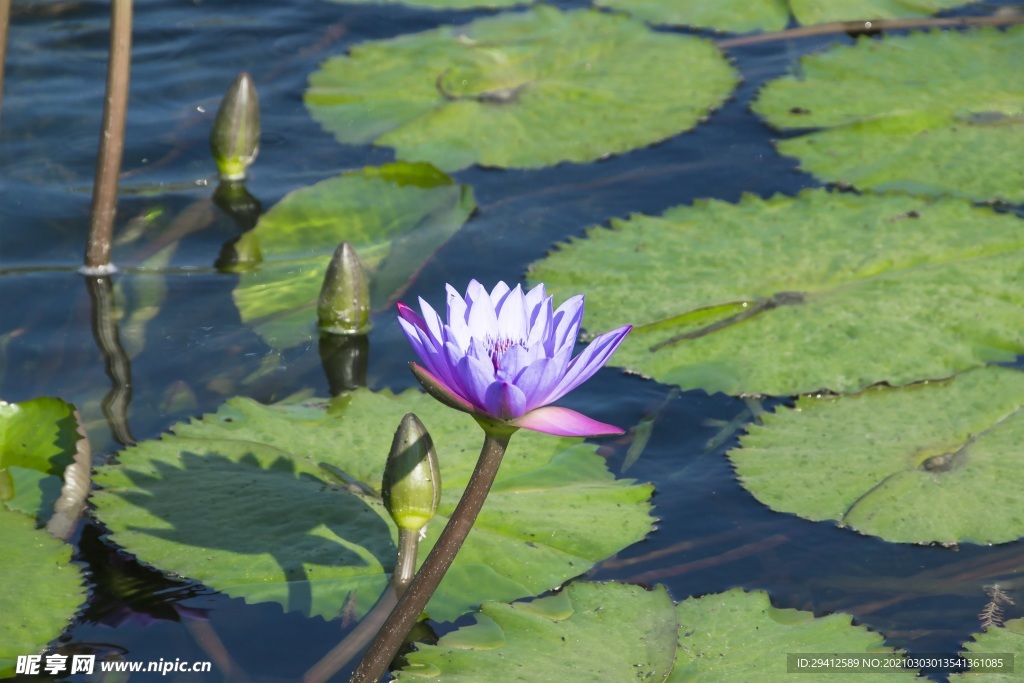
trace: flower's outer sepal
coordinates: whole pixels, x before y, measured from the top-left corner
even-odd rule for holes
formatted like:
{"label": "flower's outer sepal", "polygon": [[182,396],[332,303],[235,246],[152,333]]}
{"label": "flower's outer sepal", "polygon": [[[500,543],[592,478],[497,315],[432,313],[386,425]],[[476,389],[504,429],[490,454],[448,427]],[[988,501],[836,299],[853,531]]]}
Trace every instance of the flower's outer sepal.
{"label": "flower's outer sepal", "polygon": [[476,409],[469,403],[450,391],[443,382],[427,370],[415,362],[410,362],[410,367],[417,380],[421,384],[428,394],[443,404],[454,409],[476,415]]}

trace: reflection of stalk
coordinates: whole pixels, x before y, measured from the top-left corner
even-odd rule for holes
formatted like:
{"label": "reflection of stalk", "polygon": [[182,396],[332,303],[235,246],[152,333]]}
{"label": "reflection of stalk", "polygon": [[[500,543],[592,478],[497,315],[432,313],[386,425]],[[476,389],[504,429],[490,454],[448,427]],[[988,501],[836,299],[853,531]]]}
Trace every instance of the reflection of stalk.
{"label": "reflection of stalk", "polygon": [[112,0],[111,9],[110,50],[108,60],[107,80],[100,142],[94,184],[89,236],[85,257],[84,270],[89,274],[100,274],[110,271],[110,254],[118,190],[118,178],[123,154],[130,69],[132,14],[132,0]]}
{"label": "reflection of stalk", "polygon": [[131,399],[131,370],[128,356],[120,343],[117,325],[114,319],[114,298],[111,280],[106,276],[85,278],[92,304],[92,326],[94,337],[105,360],[107,374],[113,386],[102,402],[102,408],[115,440],[125,446],[134,444],[135,440],[130,432],[127,417],[127,409]]}
{"label": "reflection of stalk", "polygon": [[[10,0],[0,0],[0,98],[2,98],[3,82],[6,59],[6,53],[10,16]],[[0,99],[1,104],[3,99]]]}

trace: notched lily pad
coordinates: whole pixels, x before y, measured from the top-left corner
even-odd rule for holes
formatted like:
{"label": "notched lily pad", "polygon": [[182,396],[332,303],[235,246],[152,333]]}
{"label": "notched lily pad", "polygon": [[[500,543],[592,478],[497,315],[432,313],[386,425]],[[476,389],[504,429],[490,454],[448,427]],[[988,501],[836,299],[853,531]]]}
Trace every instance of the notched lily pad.
{"label": "notched lily pad", "polygon": [[788,0],[718,0],[712,3],[701,0],[597,0],[597,5],[625,12],[637,18],[653,24],[707,28],[715,30],[739,33],[759,30],[766,31],[780,31],[786,27],[790,18],[790,9]]}
{"label": "notched lily pad", "polygon": [[928,16],[940,10],[965,4],[964,0],[845,0],[839,3],[832,0],[718,0],[714,3],[703,0],[599,0],[597,4],[625,12],[650,23],[680,26],[691,26],[738,33],[758,30],[765,31],[779,31],[787,27],[791,13],[799,23],[805,25],[845,21],[877,20]]}
{"label": "notched lily pad", "polygon": [[[785,683],[793,681],[794,673],[789,671],[788,654],[806,654],[825,658],[831,653],[868,655],[882,657],[899,656],[898,652],[884,645],[882,636],[863,627],[853,625],[851,615],[839,613],[817,618],[810,612],[777,608],[771,605],[768,594],[762,591],[748,592],[735,588],[727,592],[684,601],[678,607],[680,643],[676,664],[668,683],[688,683],[692,681],[724,681],[756,680],[768,683]],[[885,682],[918,680],[915,669],[898,671],[858,672],[857,681]]]}
{"label": "notched lily pad", "polygon": [[964,680],[981,683],[1012,683],[1021,680],[1021,663],[1024,659],[1024,619],[1013,619],[1000,626],[991,626],[981,633],[975,634],[970,642],[965,643],[961,655],[979,664],[969,672],[951,674],[949,680],[954,683]]}
{"label": "notched lily pad", "polygon": [[742,447],[728,453],[741,482],[756,498],[776,511],[792,513],[814,521],[833,520],[863,533],[877,535],[889,541],[923,543],[1004,543],[1024,536],[1024,501],[1019,494],[1024,482],[1024,474],[1019,466],[1020,445],[1024,440],[1024,372],[998,367],[973,370],[947,381],[917,384],[896,389],[877,387],[855,396],[800,399],[793,410],[785,409],[764,416],[764,426],[752,426],[740,442]]}
{"label": "notched lily pad", "polygon": [[821,129],[779,141],[779,152],[800,158],[803,168],[823,180],[879,190],[903,190],[918,194],[963,196],[981,200],[1024,201],[1024,157],[1017,152],[1024,146],[1024,90],[1019,85],[1024,66],[1024,25],[1001,30],[987,28],[963,32],[935,31],[881,39],[862,39],[854,46],[837,48],[802,58],[800,75],[782,78],[766,84],[752,108],[772,125],[784,130]]}
{"label": "notched lily pad", "polygon": [[317,300],[329,260],[340,242],[347,240],[354,246],[371,276],[371,306],[380,310],[401,293],[429,257],[463,225],[476,206],[470,188],[459,184],[427,163],[396,163],[377,168],[371,167],[338,176],[292,192],[261,217],[256,227],[244,237],[261,255],[262,263],[256,271],[243,273],[233,295],[243,321],[252,325],[268,343],[277,348],[289,347],[315,336]]}
{"label": "notched lily pad", "polygon": [[5,506],[46,522],[53,513],[53,507],[60,495],[66,468],[74,462],[80,435],[74,406],[58,398],[41,397],[18,403],[0,402],[0,479],[0,489],[9,488]]}
{"label": "notched lily pad", "polygon": [[695,37],[653,32],[625,17],[588,10],[568,11],[542,6],[526,12],[481,19],[463,26],[445,26],[429,32],[356,45],[349,55],[328,60],[311,78],[305,101],[313,116],[343,143],[391,146],[400,159],[429,161],[450,172],[475,164],[494,167],[535,168],[566,161],[587,162],[648,145],[690,129],[728,96],[737,81],[737,74],[710,41]]}
{"label": "notched lily pad", "polygon": [[671,209],[661,217],[637,216],[587,230],[587,239],[571,241],[531,266],[530,280],[544,283],[557,295],[580,291],[588,292],[587,325],[596,332],[631,323],[635,326],[611,362],[683,388],[739,394],[791,395],[825,389],[849,393],[883,381],[896,385],[950,374],[993,361],[1010,361],[1024,351],[1024,292],[1020,287],[1024,240],[1024,222],[953,199],[935,200],[899,195],[865,196],[811,189],[794,198],[778,196],[766,200],[746,195],[737,205],[711,200]]}
{"label": "notched lily pad", "polygon": [[947,9],[964,5],[973,4],[979,0],[847,0],[843,2],[835,2],[831,0],[788,0],[791,10],[799,22],[806,25],[833,22],[922,17]]}
{"label": "notched lily pad", "polygon": [[396,674],[398,681],[430,679],[443,681],[548,682],[557,680],[600,681],[663,681],[671,671],[679,633],[672,602],[663,586],[649,592],[640,587],[611,584],[578,583],[571,585],[556,595],[527,602],[508,604],[493,602],[484,603],[475,624],[446,635],[434,646],[418,644],[417,650],[407,656],[409,664]]}
{"label": "notched lily pad", "polygon": [[[113,540],[146,562],[164,570],[196,579],[226,593],[253,601],[276,601],[288,608],[332,619],[344,609],[358,615],[371,607],[386,584],[394,562],[396,530],[376,494],[395,427],[406,412],[415,412],[430,431],[440,458],[443,489],[438,517],[430,523],[420,554],[424,558],[459,499],[475,463],[483,437],[473,421],[414,390],[397,396],[363,390],[326,402],[266,406],[241,398],[229,400],[217,413],[173,428],[174,434],[130,448],[120,455],[122,464],[100,468],[94,500],[99,518],[111,529]],[[511,600],[540,593],[588,570],[594,563],[643,538],[651,527],[649,487],[613,478],[593,448],[577,439],[556,438],[524,431],[516,434],[479,520],[428,609],[433,619],[452,620],[490,597]],[[341,484],[343,477],[362,483],[362,487]]]}
{"label": "notched lily pad", "polygon": [[[435,646],[419,644],[407,657],[408,665],[395,674],[398,681],[414,681],[426,678],[442,681],[523,681],[543,683],[554,680],[691,682],[696,681],[792,681],[787,653],[805,653],[823,658],[830,653],[860,653],[873,656],[894,656],[896,651],[884,646],[882,636],[852,624],[850,615],[835,614],[819,618],[808,612],[772,607],[766,593],[737,590],[687,600],[675,607],[662,586],[652,591],[620,584],[574,583],[555,596],[515,604],[486,603],[475,617],[477,623],[444,636]],[[870,682],[913,680],[915,671],[858,674]]]}
{"label": "notched lily pad", "polygon": [[79,568],[71,563],[72,547],[35,528],[35,521],[29,516],[0,507],[0,546],[3,550],[3,560],[0,564],[0,678],[14,676],[17,657],[39,653],[67,627],[87,597],[83,576]]}

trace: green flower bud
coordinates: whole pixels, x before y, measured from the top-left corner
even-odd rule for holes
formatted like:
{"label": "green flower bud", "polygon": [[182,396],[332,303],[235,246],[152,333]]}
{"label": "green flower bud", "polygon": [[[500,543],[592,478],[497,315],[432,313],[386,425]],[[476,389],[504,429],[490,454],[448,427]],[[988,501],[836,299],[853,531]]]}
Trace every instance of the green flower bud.
{"label": "green flower bud", "polygon": [[327,269],[318,302],[317,310],[320,328],[327,332],[338,334],[362,334],[369,330],[369,278],[362,263],[355,250],[349,242],[345,241],[337,248]]}
{"label": "green flower bud", "polygon": [[438,460],[430,435],[415,414],[409,412],[403,418],[395,434],[383,475],[382,494],[384,505],[399,528],[411,531],[419,531],[431,520],[435,513],[440,499],[441,485]]}
{"label": "green flower bud", "polygon": [[223,180],[239,180],[245,178],[247,169],[258,155],[260,131],[260,115],[258,98],[253,80],[247,72],[242,72],[231,85],[223,98],[212,127],[210,141],[211,151]]}

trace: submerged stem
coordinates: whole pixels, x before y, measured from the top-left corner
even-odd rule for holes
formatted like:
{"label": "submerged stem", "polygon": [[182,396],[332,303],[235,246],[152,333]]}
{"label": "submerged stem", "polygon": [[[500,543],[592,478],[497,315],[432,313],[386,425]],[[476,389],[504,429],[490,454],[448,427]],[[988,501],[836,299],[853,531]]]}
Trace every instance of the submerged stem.
{"label": "submerged stem", "polygon": [[514,429],[497,423],[479,421],[485,432],[485,439],[479,459],[465,491],[455,510],[430,553],[367,650],[351,678],[349,683],[376,683],[385,672],[450,566],[474,524],[493,482]]}

